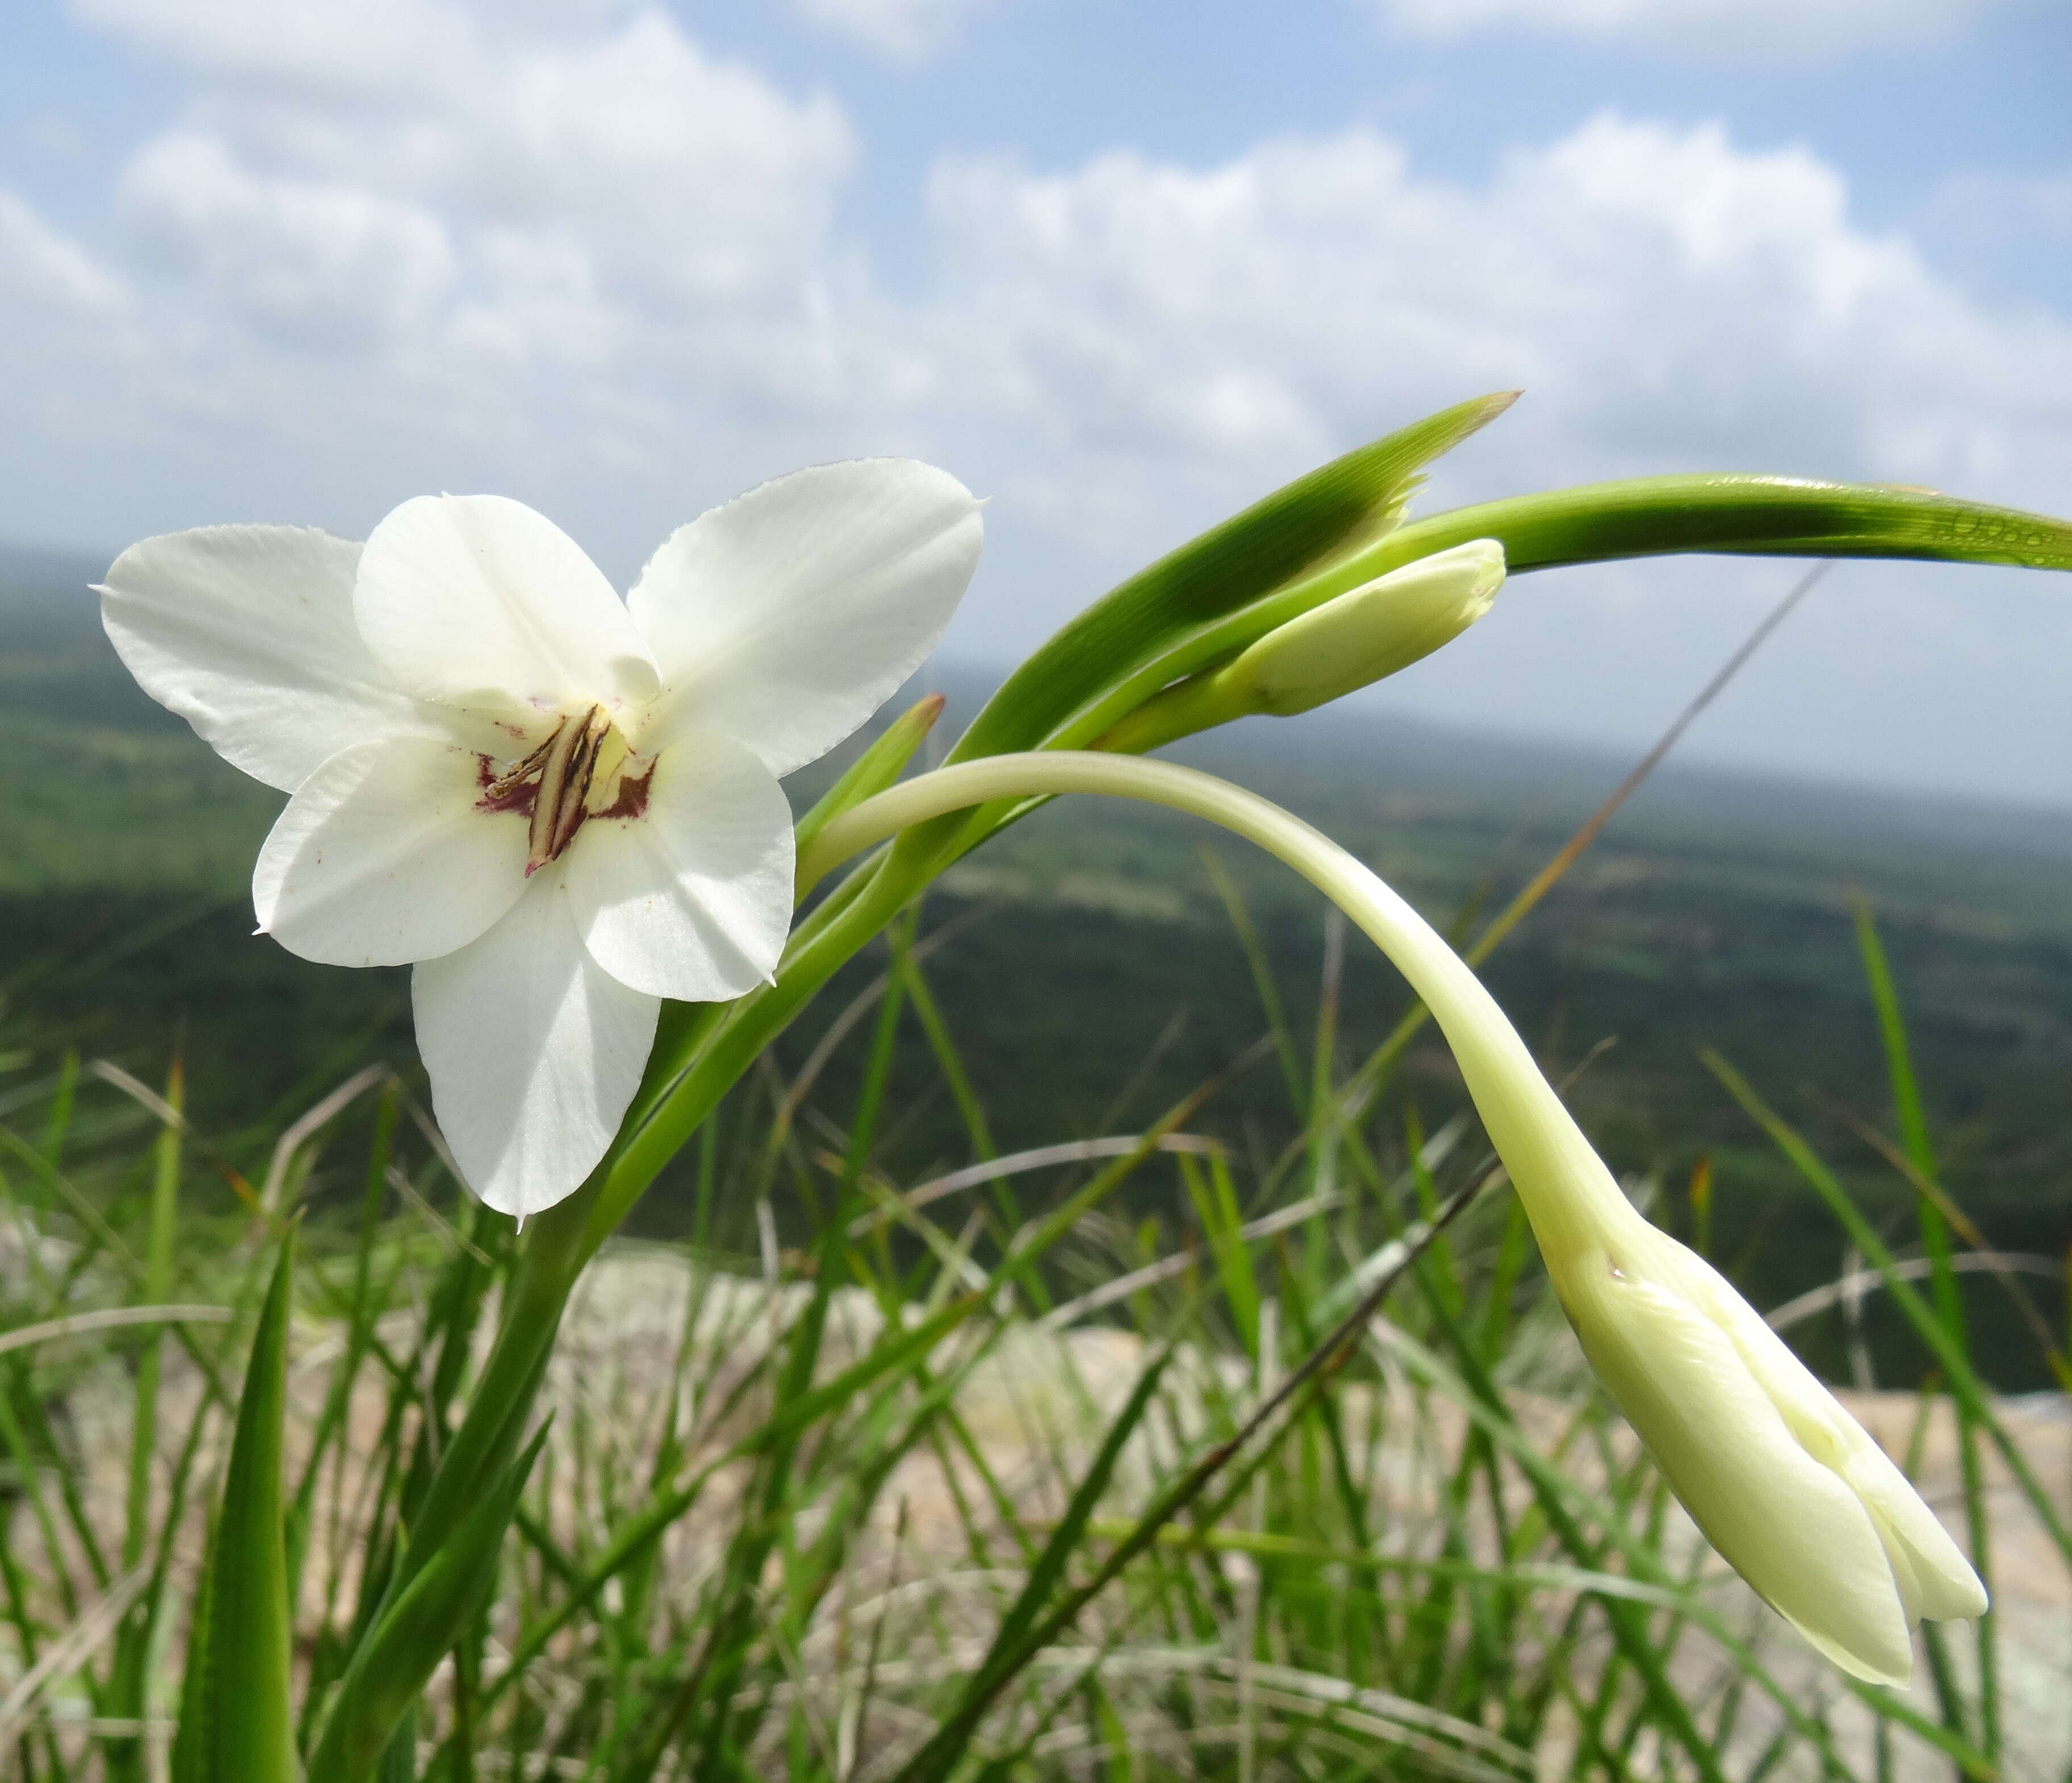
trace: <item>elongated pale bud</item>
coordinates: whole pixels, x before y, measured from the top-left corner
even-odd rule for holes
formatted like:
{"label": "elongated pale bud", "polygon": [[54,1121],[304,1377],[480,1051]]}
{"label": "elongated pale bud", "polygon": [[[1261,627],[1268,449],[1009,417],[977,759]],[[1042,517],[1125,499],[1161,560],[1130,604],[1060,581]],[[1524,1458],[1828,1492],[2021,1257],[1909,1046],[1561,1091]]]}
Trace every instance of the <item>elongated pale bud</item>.
{"label": "elongated pale bud", "polygon": [[799,861],[802,887],[852,854],[911,826],[989,800],[1092,793],[1141,798],[1213,820],[1279,856],[1327,894],[1396,963],[1446,1036],[1483,1123],[1529,1217],[1556,1291],[1590,1362],[1680,1500],[1723,1558],[1825,1657],[1860,1678],[1897,1686],[1910,1678],[1914,1620],[1976,1617],[1988,1608],[1985,1591],[1963,1555],[1899,1469],[1735,1291],[1702,1259],[1646,1221],[1624,1196],[1486,989],[1440,936],[1382,880],[1326,837],[1260,797],[1178,764],[1061,750],[971,760],[902,784],[832,821]]}
{"label": "elongated pale bud", "polygon": [[1098,747],[1132,754],[1237,718],[1260,714],[1288,716],[1307,711],[1398,672],[1449,642],[1488,611],[1506,576],[1504,553],[1498,541],[1486,539],[1470,541],[1408,564],[1329,600],[1260,636],[1228,663],[1169,687],[1113,727]]}
{"label": "elongated pale bud", "polygon": [[1904,1686],[1911,1674],[1911,1624],[1920,1619],[1975,1618],[1987,1608],[1987,1594],[1970,1564],[1897,1466],[1727,1282],[1695,1254],[1630,1210],[1627,1217],[1585,1221],[1584,1229],[1542,1246],[1560,1299],[1594,1369],[1706,1538],[1763,1598],[1832,1663],[1868,1682]]}

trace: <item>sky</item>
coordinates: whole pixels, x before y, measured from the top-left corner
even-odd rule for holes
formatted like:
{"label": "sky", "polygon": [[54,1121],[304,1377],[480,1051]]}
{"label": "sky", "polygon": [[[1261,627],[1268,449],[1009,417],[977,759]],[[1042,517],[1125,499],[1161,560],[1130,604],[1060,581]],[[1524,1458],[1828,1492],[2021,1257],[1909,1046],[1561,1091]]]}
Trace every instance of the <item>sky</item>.
{"label": "sky", "polygon": [[[1610,476],[1722,468],[1903,482],[2064,513],[2072,495],[2072,0],[8,0],[0,41],[0,541],[108,555],[147,533],[230,519],[301,522],[360,537],[397,501],[433,489],[512,494],[556,518],[623,586],[668,531],[714,502],[798,464],[890,451],[938,462],[989,499],[986,558],[945,649],[1003,667],[1128,570],[1310,465],[1467,395],[1521,387],[1518,407],[1438,467],[1423,509]],[[1833,572],[1688,736],[1691,759],[1817,777],[2072,807],[2072,577],[1855,563]],[[1790,563],[1684,558],[1518,578],[1466,638],[1363,698],[1399,714],[1624,751],[1642,748],[1795,579]]]}

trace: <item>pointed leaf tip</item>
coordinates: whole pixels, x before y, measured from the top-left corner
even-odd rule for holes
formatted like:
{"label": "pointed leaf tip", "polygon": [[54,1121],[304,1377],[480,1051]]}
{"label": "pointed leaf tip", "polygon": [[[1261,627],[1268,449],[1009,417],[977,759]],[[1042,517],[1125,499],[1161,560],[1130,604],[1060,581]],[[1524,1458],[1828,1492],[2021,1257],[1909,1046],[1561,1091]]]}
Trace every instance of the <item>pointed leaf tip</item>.
{"label": "pointed leaf tip", "polygon": [[[796,848],[802,854],[829,820],[894,784],[939,719],[947,705],[945,696],[937,692],[923,698],[890,723],[795,826]],[[811,886],[796,887],[795,894],[802,899]]]}
{"label": "pointed leaf tip", "polygon": [[[1503,390],[1457,404],[1354,450],[1294,480],[1133,575],[1069,622],[1007,680],[950,754],[951,761],[1032,747],[1054,739],[1059,727],[1154,661],[1164,661],[1186,641],[1276,590],[1367,554],[1397,526],[1423,467],[1467,439],[1511,407],[1519,393]],[[1353,583],[1380,570],[1354,573]]]}

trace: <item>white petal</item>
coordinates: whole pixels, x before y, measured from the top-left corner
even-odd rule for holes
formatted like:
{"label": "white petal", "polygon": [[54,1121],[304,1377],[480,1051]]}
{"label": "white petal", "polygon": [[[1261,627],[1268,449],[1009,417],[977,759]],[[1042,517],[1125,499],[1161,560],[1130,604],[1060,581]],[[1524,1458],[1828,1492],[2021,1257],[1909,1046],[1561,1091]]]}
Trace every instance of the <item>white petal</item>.
{"label": "white petal", "polygon": [[573,908],[590,953],[619,981],[654,994],[686,1001],[717,1001],[737,997],[771,976],[782,950],[791,917],[795,848],[789,805],[773,774],[749,749],[722,735],[696,732],[679,738],[656,761],[645,811],[635,817],[587,820],[562,860]]}
{"label": "white petal", "polygon": [[103,624],[118,654],[147,693],[184,719],[233,766],[279,789],[292,792],[326,758],[353,742],[425,729],[426,718],[417,702],[401,692],[367,649],[354,624],[352,591],[362,546],[310,528],[216,526],[147,539],[121,554],[101,591]]}
{"label": "white petal", "polygon": [[621,711],[650,699],[659,686],[652,664],[623,603],[581,549],[551,522],[516,500],[483,496],[413,498],[393,511],[375,528],[361,558],[352,604],[368,648],[397,684],[427,701],[525,720],[596,700]]}
{"label": "white petal", "polygon": [[1903,1686],[1910,1674],[1912,1657],[1908,1618],[1878,1533],[1856,1492],[1804,1449],[1725,1330],[1684,1293],[1681,1267],[1661,1267],[1645,1229],[1593,1267],[1579,1260],[1560,1276],[1561,1298],[1593,1368],[1708,1541],[1743,1578],[1823,1654],[1852,1674],[1872,1682]]}
{"label": "white petal", "polygon": [[1723,1278],[1692,1256],[1698,1291],[1716,1320],[1728,1330],[1749,1368],[1808,1454],[1839,1475],[1863,1502],[1878,1533],[1910,1616],[1942,1620],[1975,1618],[1988,1608],[1987,1593],[1966,1558],[1906,1476],[1857,1421]]}
{"label": "white petal", "polygon": [[1842,1472],[1871,1513],[1898,1577],[1911,1615],[1933,1620],[1969,1620],[1983,1615],[1989,1606],[1988,1594],[1972,1566],[1910,1481],[1876,1441],[1850,1420],[1856,1439],[1850,1443]]}
{"label": "white petal", "polygon": [[327,759],[298,789],[269,834],[255,868],[253,896],[261,927],[293,953],[323,963],[358,966],[409,963],[445,954],[475,940],[511,908],[524,889],[528,826],[519,814],[482,810],[481,757],[455,745],[407,738],[356,745]]}
{"label": "white petal", "polygon": [[858,727],[922,663],[945,628],[974,570],[983,536],[978,503],[953,476],[911,459],[870,459],[810,468],[769,482],[679,529],[648,562],[627,599],[666,684],[643,748],[659,748],[681,727],[721,729],[749,746],[779,776],[816,758]]}
{"label": "white petal", "polygon": [[652,1043],[660,999],[627,987],[597,965],[582,944],[559,877],[543,871],[512,910],[489,932],[458,952],[417,965],[412,979],[417,1044],[430,1077],[434,1112],[470,1188],[491,1207],[520,1218],[545,1209],[574,1191],[605,1153],[638,1086]]}

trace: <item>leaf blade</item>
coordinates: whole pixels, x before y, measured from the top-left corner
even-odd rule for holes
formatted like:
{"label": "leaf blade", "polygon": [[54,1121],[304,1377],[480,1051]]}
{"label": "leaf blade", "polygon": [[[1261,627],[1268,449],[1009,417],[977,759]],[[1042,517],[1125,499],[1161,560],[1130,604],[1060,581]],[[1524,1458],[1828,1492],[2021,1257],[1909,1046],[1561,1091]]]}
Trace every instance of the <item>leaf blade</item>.
{"label": "leaf blade", "polygon": [[282,1456],[286,1400],[286,1349],[295,1242],[292,1230],[283,1241],[255,1333],[224,1485],[191,1624],[179,1729],[172,1761],[173,1783],[210,1783],[229,1777],[253,1783],[294,1783],[298,1777],[291,1673],[292,1636],[282,1515]]}
{"label": "leaf blade", "polygon": [[1003,685],[949,755],[951,761],[1032,747],[1124,674],[1163,653],[1175,639],[1341,557],[1363,552],[1394,525],[1421,466],[1468,437],[1509,407],[1518,393],[1507,391],[1458,404],[1355,450],[1285,486],[1150,565],[1067,623]]}
{"label": "leaf blade", "polygon": [[1642,556],[1692,553],[1925,559],[2072,571],[2072,522],[1909,488],[1740,474],[1696,474],[1648,477],[1574,487],[1453,509],[1405,525],[1385,541],[1376,557],[1388,569],[1474,538],[1493,537],[1503,543],[1510,573]]}

